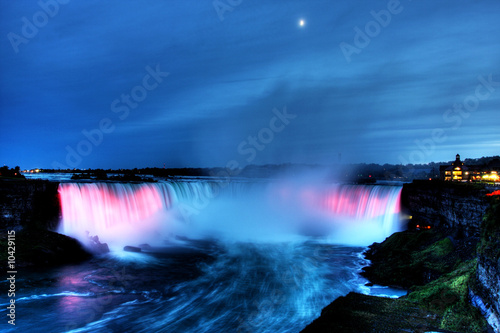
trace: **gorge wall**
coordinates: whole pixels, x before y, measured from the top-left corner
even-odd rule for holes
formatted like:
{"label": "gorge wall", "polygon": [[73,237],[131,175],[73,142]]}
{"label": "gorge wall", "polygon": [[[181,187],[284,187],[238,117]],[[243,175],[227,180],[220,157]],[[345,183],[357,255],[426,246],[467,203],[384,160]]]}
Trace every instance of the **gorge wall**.
{"label": "gorge wall", "polygon": [[402,206],[412,217],[411,224],[430,225],[431,227],[441,229],[453,237],[479,237],[484,214],[489,204],[486,195],[488,191],[481,187],[474,184],[460,184],[448,182],[434,181],[413,181],[415,182],[403,185],[402,198]]}
{"label": "gorge wall", "polygon": [[[474,184],[461,184],[447,182],[415,181],[413,183],[404,185],[402,193],[402,202],[403,208],[412,218],[410,223],[414,226],[420,224],[432,226],[455,238],[478,238],[477,255],[477,268],[474,281],[469,284],[469,297],[472,304],[479,308],[489,323],[496,331],[500,331],[500,199],[499,195],[489,197],[485,195],[494,191]],[[469,250],[474,251],[477,249],[473,246]]]}
{"label": "gorge wall", "polygon": [[481,309],[490,324],[496,332],[500,332],[500,196],[496,195],[490,199],[491,203],[486,212],[481,231],[481,240],[478,247],[478,262],[476,280],[470,292],[470,296],[474,304]]}
{"label": "gorge wall", "polygon": [[15,258],[16,268],[29,267],[36,267],[45,268],[53,266],[78,263],[91,257],[90,253],[75,239],[50,231],[56,229],[59,222],[61,211],[58,192],[59,183],[40,180],[21,180],[1,179],[0,184],[0,248],[6,250],[0,252],[0,268],[7,271],[7,231],[15,233]]}
{"label": "gorge wall", "polygon": [[28,226],[35,226],[51,230],[56,229],[60,215],[60,206],[58,192],[59,183],[40,180],[2,180],[0,183],[0,218],[2,222],[0,228],[18,230]]}

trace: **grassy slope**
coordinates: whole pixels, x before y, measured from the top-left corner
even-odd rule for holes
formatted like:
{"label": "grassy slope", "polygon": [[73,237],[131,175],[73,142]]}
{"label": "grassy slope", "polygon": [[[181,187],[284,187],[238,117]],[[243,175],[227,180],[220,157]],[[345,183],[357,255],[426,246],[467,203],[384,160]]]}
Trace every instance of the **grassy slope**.
{"label": "grassy slope", "polygon": [[478,310],[468,303],[468,289],[475,275],[477,262],[474,242],[471,247],[469,240],[455,241],[439,232],[428,230],[425,231],[407,231],[394,234],[382,243],[373,245],[366,255],[373,261],[371,267],[367,268],[365,274],[369,279],[379,284],[404,286],[410,289],[409,295],[396,299],[385,299],[352,293],[335,301],[323,310],[322,315],[302,332],[389,332],[441,330],[453,332],[486,332],[488,325]]}
{"label": "grassy slope", "polygon": [[476,272],[477,259],[472,259],[462,263],[454,270],[423,286],[417,287],[406,298],[406,299],[422,308],[436,313],[441,319],[439,328],[460,332],[485,332],[488,325],[478,309],[470,305],[468,298],[468,290],[470,282]]}
{"label": "grassy slope", "polygon": [[[439,328],[460,332],[484,332],[488,326],[478,310],[469,304],[468,297],[468,291],[469,285],[476,272],[477,260],[474,246],[467,245],[468,240],[455,241],[438,232],[429,230],[421,232],[408,232],[397,233],[388,238],[386,242],[372,248],[371,255],[376,259],[376,263],[371,269],[374,276],[384,284],[392,283],[410,287],[411,293],[404,299],[427,311],[434,313],[440,318]],[[386,257],[387,261],[383,260],[381,256]]]}
{"label": "grassy slope", "polygon": [[[406,231],[393,234],[382,243],[377,243],[371,246],[365,256],[372,261],[372,265],[365,268],[362,274],[375,283],[386,285],[395,285],[409,288],[415,285],[422,285],[442,275],[451,271],[459,265],[465,257],[461,248],[463,245],[458,242],[454,245],[452,239],[444,236],[442,233],[429,230],[424,231]],[[471,255],[467,259],[471,259],[473,254],[469,252]]]}

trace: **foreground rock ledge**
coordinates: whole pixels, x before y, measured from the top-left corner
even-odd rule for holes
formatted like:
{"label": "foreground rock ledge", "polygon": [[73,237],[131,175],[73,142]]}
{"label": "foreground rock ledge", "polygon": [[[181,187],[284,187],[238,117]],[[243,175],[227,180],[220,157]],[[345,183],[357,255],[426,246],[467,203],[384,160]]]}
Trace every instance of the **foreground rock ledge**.
{"label": "foreground rock ledge", "polygon": [[401,299],[394,299],[371,296],[351,292],[346,296],[337,299],[322,310],[321,316],[308,325],[301,333],[341,332],[345,333],[354,332],[423,332],[427,331],[448,332],[438,329],[440,321],[440,317],[432,312],[423,310],[411,302]]}
{"label": "foreground rock ledge", "polygon": [[[89,252],[85,250],[79,242],[73,238],[50,231],[41,229],[27,228],[15,233],[15,268],[33,267],[44,268],[61,265],[78,263],[91,258],[92,256]],[[5,231],[0,238],[0,248],[4,250],[0,255],[0,267],[7,271],[7,239]]]}
{"label": "foreground rock ledge", "polygon": [[[373,244],[365,254],[371,262],[370,266],[365,268],[363,275],[376,284],[402,286],[409,289],[409,295],[396,299],[381,298],[353,293],[338,299],[323,309],[321,316],[305,328],[303,332],[498,332],[500,270],[500,196],[485,195],[483,191],[475,191],[468,185],[448,184],[438,193],[433,193],[440,185],[425,183],[430,189],[418,185],[419,192],[409,199],[413,206],[409,209],[415,224],[432,225],[431,230],[419,231],[415,229],[393,234],[383,242]],[[426,196],[441,200],[444,192],[463,193],[463,199],[443,201],[439,212],[454,212],[454,216],[438,214],[428,210],[430,199],[425,203],[420,199]],[[474,216],[466,215],[471,212],[462,205],[456,205],[457,200],[463,203],[468,200],[476,206],[481,206]],[[462,223],[455,223],[456,217],[461,217]]]}

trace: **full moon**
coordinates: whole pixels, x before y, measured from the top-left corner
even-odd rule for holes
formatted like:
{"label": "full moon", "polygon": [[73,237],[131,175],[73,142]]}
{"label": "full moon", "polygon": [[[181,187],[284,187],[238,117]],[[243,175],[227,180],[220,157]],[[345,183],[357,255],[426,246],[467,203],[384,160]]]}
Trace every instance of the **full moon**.
{"label": "full moon", "polygon": [[305,25],[305,20],[304,19],[300,19],[299,21],[299,25],[300,27],[304,27]]}

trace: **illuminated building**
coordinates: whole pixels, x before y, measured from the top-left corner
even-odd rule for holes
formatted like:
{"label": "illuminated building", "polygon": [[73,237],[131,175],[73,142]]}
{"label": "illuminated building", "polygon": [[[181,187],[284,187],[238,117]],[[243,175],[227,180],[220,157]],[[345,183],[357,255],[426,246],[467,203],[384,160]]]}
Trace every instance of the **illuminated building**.
{"label": "illuminated building", "polygon": [[450,165],[444,165],[440,166],[440,176],[441,180],[449,181],[468,182],[487,182],[500,183],[500,160],[496,159],[492,160],[488,165],[478,166],[465,166],[461,160],[459,154],[456,154],[456,160]]}
{"label": "illuminated building", "polygon": [[468,167],[464,165],[460,158],[460,154],[456,154],[456,160],[449,166],[441,166],[440,168],[441,178],[446,181],[469,181],[472,175]]}

